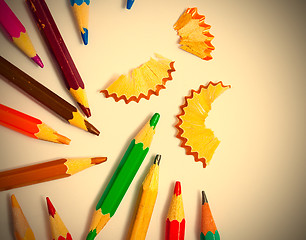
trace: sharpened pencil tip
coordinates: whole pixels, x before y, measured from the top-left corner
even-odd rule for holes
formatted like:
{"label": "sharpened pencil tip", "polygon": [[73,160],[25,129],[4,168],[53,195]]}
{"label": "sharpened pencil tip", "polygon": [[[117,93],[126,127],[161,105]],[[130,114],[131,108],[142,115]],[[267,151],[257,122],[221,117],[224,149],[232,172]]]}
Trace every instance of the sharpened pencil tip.
{"label": "sharpened pencil tip", "polygon": [[83,34],[81,31],[81,34],[84,45],[87,45],[88,43],[88,29],[87,28],[83,28],[84,32]]}
{"label": "sharpened pencil tip", "polygon": [[206,196],[205,191],[202,191],[202,205],[204,205],[204,203],[208,203],[207,197]]}
{"label": "sharpened pencil tip", "polygon": [[69,145],[71,141],[70,139],[64,136],[57,133],[53,133],[57,136],[57,141],[60,143],[64,144]]}
{"label": "sharpened pencil tip", "polygon": [[95,164],[96,165],[104,162],[107,161],[107,157],[93,157],[95,158],[91,158],[91,164]]}
{"label": "sharpened pencil tip", "polygon": [[40,57],[36,54],[35,56],[31,58],[32,60],[42,68],[44,67],[44,65]]}
{"label": "sharpened pencil tip", "polygon": [[152,117],[150,121],[150,126],[153,127],[154,130],[160,118],[160,114],[159,113],[155,113]]}
{"label": "sharpened pencil tip", "polygon": [[86,107],[79,103],[78,103],[83,112],[86,116],[86,117],[90,117],[91,115],[90,109]]}
{"label": "sharpened pencil tip", "polygon": [[154,164],[160,165],[161,155],[157,154],[154,160]]}
{"label": "sharpened pencil tip", "polygon": [[47,204],[48,210],[49,215],[50,215],[54,218],[55,213],[56,211],[53,205],[48,197],[46,197]]}
{"label": "sharpened pencil tip", "polygon": [[134,0],[127,0],[127,4],[126,8],[129,10],[130,10],[134,2]]}
{"label": "sharpened pencil tip", "polygon": [[96,129],[93,125],[88,122],[89,121],[84,120],[86,127],[88,131],[89,132],[94,134],[98,136],[99,136],[100,133],[99,130]]}
{"label": "sharpened pencil tip", "polygon": [[176,181],[174,191],[174,193],[176,196],[181,195],[181,183],[178,181]]}

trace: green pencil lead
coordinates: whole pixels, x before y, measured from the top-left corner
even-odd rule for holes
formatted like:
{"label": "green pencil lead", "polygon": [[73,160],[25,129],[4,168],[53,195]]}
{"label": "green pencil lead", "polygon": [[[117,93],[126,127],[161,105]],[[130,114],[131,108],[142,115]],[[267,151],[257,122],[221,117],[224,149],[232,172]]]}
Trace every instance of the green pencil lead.
{"label": "green pencil lead", "polygon": [[150,121],[150,126],[154,127],[153,128],[154,130],[159,120],[160,116],[160,114],[159,113],[155,113],[152,117]]}

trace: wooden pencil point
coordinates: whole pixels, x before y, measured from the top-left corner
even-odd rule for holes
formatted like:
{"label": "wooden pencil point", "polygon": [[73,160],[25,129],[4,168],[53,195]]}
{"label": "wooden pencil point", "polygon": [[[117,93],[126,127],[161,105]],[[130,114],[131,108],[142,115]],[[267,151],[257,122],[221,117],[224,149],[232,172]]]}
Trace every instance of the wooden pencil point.
{"label": "wooden pencil point", "polygon": [[82,110],[83,112],[86,116],[86,117],[90,117],[91,116],[91,112],[89,108],[86,107],[79,103],[78,104]]}

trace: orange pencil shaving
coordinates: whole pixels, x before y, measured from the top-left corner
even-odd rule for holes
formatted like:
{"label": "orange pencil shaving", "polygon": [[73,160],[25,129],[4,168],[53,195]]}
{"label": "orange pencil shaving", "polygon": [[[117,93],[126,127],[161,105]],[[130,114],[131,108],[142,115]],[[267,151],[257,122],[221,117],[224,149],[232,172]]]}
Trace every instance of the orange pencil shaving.
{"label": "orange pencil shaving", "polygon": [[56,160],[33,165],[15,169],[6,171],[0,172],[0,191],[6,190],[19,187],[25,186],[52,180],[68,177],[81,171],[106,161],[108,159],[105,157],[97,157],[93,158],[82,158],[60,159]]}
{"label": "orange pencil shaving", "polygon": [[206,16],[198,14],[197,8],[187,8],[186,10],[180,17],[175,24],[174,27],[180,37],[180,44],[181,44],[180,48],[205,60],[212,60],[211,52],[215,49],[211,42],[214,36],[208,32],[211,26],[204,22]]}
{"label": "orange pencil shaving", "polygon": [[201,230],[200,239],[203,240],[220,240],[220,237],[210,209],[210,207],[208,203],[206,195],[204,191],[202,191],[202,207],[201,226]]}
{"label": "orange pencil shaving", "polygon": [[35,237],[33,232],[28,222],[25,217],[21,208],[14,194],[12,195],[11,196],[11,200],[12,212],[14,224],[14,234],[16,239],[19,240],[35,240]]}
{"label": "orange pencil shaving", "polygon": [[64,136],[59,134],[54,130],[50,127],[38,119],[18,111],[1,104],[0,105],[0,124],[6,127],[28,136],[33,138],[52,142],[65,144],[69,144],[71,140]]}
{"label": "orange pencil shaving", "polygon": [[184,213],[182,196],[181,191],[181,185],[179,181],[177,181],[175,185],[174,192],[168,213],[166,223],[166,230],[165,239],[168,240],[183,240],[185,235],[185,217]]}
{"label": "orange pencil shaving", "polygon": [[53,240],[72,240],[72,236],[71,235],[64,224],[59,215],[52,204],[49,198],[48,197],[46,198],[49,216],[49,220],[51,229],[52,237]]}

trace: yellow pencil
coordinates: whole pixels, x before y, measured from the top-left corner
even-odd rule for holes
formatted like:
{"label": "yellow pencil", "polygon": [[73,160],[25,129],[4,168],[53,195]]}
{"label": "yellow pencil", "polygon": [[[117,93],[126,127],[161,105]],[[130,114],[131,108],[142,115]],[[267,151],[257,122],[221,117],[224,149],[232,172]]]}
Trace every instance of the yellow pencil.
{"label": "yellow pencil", "polygon": [[142,192],[141,197],[136,216],[133,226],[131,234],[129,239],[138,240],[145,240],[147,232],[151,218],[158,192],[159,174],[159,166],[161,157],[160,155],[156,155],[154,162],[149,171],[142,185]]}
{"label": "yellow pencil", "polygon": [[16,239],[19,240],[35,240],[35,237],[33,232],[29,225],[28,221],[27,221],[19,204],[14,194],[12,195],[11,196],[11,200],[12,212],[14,224],[14,234]]}

